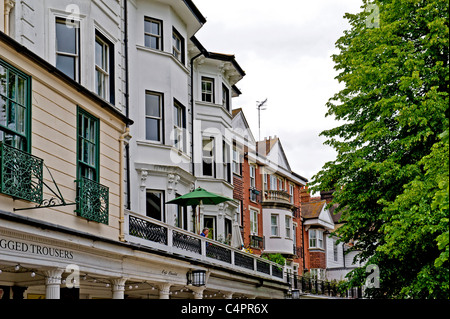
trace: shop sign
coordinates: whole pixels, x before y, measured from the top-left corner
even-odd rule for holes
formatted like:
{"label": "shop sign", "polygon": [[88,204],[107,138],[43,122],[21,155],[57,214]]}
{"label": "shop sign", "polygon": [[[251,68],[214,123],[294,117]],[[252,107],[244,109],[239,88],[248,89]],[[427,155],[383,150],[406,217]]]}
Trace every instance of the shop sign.
{"label": "shop sign", "polygon": [[72,260],[74,257],[73,251],[58,248],[42,245],[37,244],[29,243],[8,239],[2,238],[0,236],[0,250],[9,251],[13,251],[21,253],[26,253],[36,255],[53,257],[68,260]]}

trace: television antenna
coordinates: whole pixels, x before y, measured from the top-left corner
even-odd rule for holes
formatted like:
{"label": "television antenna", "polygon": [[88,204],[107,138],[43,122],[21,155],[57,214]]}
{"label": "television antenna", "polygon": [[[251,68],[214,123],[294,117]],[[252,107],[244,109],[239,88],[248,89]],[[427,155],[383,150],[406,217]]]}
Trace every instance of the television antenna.
{"label": "television antenna", "polygon": [[260,112],[261,110],[265,110],[267,109],[267,105],[265,105],[267,101],[267,97],[263,102],[257,101],[258,105],[257,107],[258,111],[258,124],[259,134],[259,138],[258,136],[259,141],[261,140],[260,131],[260,126],[261,128],[260,121]]}

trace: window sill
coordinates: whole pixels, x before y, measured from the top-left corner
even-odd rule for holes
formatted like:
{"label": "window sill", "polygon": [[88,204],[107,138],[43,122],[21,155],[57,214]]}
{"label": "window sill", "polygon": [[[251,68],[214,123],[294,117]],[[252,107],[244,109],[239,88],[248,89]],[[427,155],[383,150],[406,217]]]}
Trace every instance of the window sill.
{"label": "window sill", "polygon": [[170,53],[168,52],[163,51],[154,49],[140,45],[136,45],[136,48],[139,50],[147,52],[154,54],[160,55],[165,57],[170,58],[187,74],[189,75],[189,71],[187,67]]}

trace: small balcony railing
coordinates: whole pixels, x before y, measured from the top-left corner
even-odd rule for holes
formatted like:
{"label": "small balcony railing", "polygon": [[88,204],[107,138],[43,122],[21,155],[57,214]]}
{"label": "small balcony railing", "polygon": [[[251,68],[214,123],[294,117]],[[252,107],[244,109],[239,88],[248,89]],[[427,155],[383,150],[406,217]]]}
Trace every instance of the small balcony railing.
{"label": "small balcony railing", "polygon": [[8,145],[4,143],[0,143],[0,192],[13,197],[41,204],[43,196],[43,160],[26,152]]}
{"label": "small balcony railing", "polygon": [[264,277],[280,281],[284,281],[284,274],[283,267],[275,263],[252,254],[233,248],[228,245],[198,235],[145,216],[134,214],[126,210],[125,215],[125,237],[127,241],[164,251],[170,254],[182,255],[195,260],[218,265],[245,273]]}
{"label": "small balcony railing", "polygon": [[104,224],[108,224],[109,214],[109,188],[89,179],[83,177],[81,180],[77,180],[78,186],[77,195],[77,207],[76,211],[78,215],[84,218]]}
{"label": "small balcony railing", "polygon": [[256,248],[262,250],[265,248],[264,245],[264,237],[262,237],[255,235],[250,235],[250,245],[252,248]]}
{"label": "small balcony railing", "polygon": [[268,190],[265,192],[265,196],[264,201],[269,202],[274,202],[291,203],[291,195],[285,191],[283,190]]}

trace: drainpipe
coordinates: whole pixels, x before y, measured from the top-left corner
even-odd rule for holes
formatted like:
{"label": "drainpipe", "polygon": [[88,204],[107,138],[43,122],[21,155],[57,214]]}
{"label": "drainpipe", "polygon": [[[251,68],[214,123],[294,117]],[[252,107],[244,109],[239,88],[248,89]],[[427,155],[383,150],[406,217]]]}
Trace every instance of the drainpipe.
{"label": "drainpipe", "polygon": [[192,175],[195,176],[195,172],[194,153],[194,84],[193,71],[194,67],[193,64],[194,60],[203,55],[203,53],[202,52],[191,58],[190,62],[191,70],[190,74],[191,86],[191,132],[192,136],[191,145],[191,153],[192,171]]}
{"label": "drainpipe", "polygon": [[[125,142],[128,146],[128,141],[131,137],[129,128],[127,125],[125,132],[120,136],[119,141],[120,145],[119,146],[120,166],[119,170],[120,174],[120,190],[119,205],[120,209],[119,222],[119,240],[123,242],[125,241],[124,232],[125,213],[124,200],[124,177],[123,179],[124,171],[124,165],[123,156],[124,156],[123,152]],[[128,196],[129,199],[129,193]]]}
{"label": "drainpipe", "polygon": [[302,217],[300,219],[302,223],[302,242],[303,258],[303,274],[305,270],[305,259],[306,253],[305,253],[304,236],[304,223],[303,223],[304,221]]}
{"label": "drainpipe", "polygon": [[[124,45],[125,79],[125,107],[126,117],[129,118],[129,72],[128,41],[128,11],[127,6],[128,0],[125,0],[124,5]],[[129,145],[128,142],[125,146],[126,165],[127,193],[127,199],[126,208],[130,210],[131,208],[130,180],[130,162]],[[127,122],[127,129],[129,132],[128,124]]]}
{"label": "drainpipe", "polygon": [[[119,137],[119,142],[120,170],[119,168],[120,176],[120,189],[119,208],[120,206],[119,215],[119,241],[125,241],[124,230],[125,214],[124,195],[125,191],[124,180],[124,148],[125,150],[125,158],[127,186],[126,188],[127,198],[126,208],[130,210],[130,161],[128,140],[131,138],[129,125],[127,122],[125,132]],[[129,117],[129,75],[128,52],[128,11],[127,6],[128,0],[124,0],[124,43],[125,85],[125,114],[128,119]]]}

